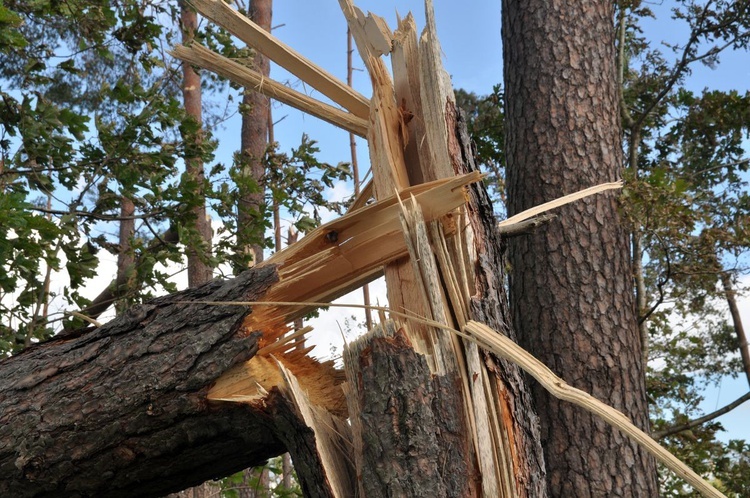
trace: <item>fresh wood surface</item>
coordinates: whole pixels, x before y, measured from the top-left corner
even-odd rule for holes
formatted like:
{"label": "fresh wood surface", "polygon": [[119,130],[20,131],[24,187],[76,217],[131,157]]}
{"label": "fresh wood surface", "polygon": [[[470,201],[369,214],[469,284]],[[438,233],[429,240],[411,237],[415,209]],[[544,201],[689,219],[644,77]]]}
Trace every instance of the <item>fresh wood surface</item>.
{"label": "fresh wood surface", "polygon": [[191,64],[208,69],[248,89],[254,90],[265,95],[362,137],[367,136],[367,120],[315,99],[264,76],[257,72],[230,59],[215,53],[196,42],[188,46],[178,45],[169,53],[176,57]]}
{"label": "fresh wood surface", "polygon": [[353,114],[364,119],[368,118],[370,105],[368,99],[349,87],[344,83],[291,48],[235,10],[222,0],[190,0],[190,4],[194,6],[198,12],[229,31],[250,46],[261,52],[273,61],[299,78]]}

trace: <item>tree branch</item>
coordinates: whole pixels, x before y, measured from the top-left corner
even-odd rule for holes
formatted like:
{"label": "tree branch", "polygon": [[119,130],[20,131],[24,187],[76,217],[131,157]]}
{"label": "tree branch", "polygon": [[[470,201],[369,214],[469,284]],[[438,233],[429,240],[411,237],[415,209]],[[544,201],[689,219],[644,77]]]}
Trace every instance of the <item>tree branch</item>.
{"label": "tree branch", "polygon": [[557,217],[555,214],[543,214],[519,223],[506,226],[502,226],[498,227],[498,233],[504,238],[508,238],[530,233],[538,227],[551,221]]}
{"label": "tree branch", "polygon": [[638,324],[640,325],[646,321],[664,301],[665,293],[663,288],[668,282],[671,277],[671,266],[668,247],[658,235],[654,234],[661,244],[665,254],[666,270],[664,277],[657,282],[657,288],[659,293],[659,297],[656,302],[652,305],[648,311],[638,318]]}
{"label": "tree branch", "polygon": [[693,47],[699,40],[699,35],[706,33],[702,27],[705,22],[711,1],[704,6],[702,13],[698,17],[697,27],[692,31],[689,39],[685,45],[679,61],[675,65],[666,81],[666,84],[658,94],[651,104],[649,104],[635,123],[636,126],[640,127],[650,114],[669,93],[674,86],[687,69],[688,65],[695,62],[717,54],[733,43],[736,39],[720,47],[715,46],[700,55],[689,57],[693,51]]}
{"label": "tree branch", "polygon": [[69,211],[50,209],[42,207],[33,206],[30,209],[37,212],[54,215],[70,215],[86,217],[103,221],[118,221],[127,220],[144,219],[152,218],[164,212],[162,211],[158,211],[139,215],[125,216],[117,216],[103,215],[91,212],[83,211]]}
{"label": "tree branch", "polygon": [[704,416],[691,421],[687,423],[675,426],[656,432],[652,434],[655,439],[661,439],[680,432],[691,429],[697,426],[715,419],[725,414],[741,405],[750,399],[750,391],[731,403],[719,409]]}

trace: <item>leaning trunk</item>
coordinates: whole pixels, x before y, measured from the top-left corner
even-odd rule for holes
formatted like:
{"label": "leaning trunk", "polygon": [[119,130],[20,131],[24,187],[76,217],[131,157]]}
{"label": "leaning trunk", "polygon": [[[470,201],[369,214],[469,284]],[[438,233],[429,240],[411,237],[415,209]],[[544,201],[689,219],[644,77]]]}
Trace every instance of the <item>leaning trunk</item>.
{"label": "leaning trunk", "polygon": [[209,386],[221,373],[256,354],[260,332],[239,333],[249,308],[238,306],[215,306],[194,301],[252,300],[262,295],[278,279],[274,266],[245,274],[230,282],[216,282],[136,306],[101,328],[70,334],[33,347],[0,363],[0,376],[4,380],[0,396],[0,496],[29,497],[105,496],[110,497],[159,496],[260,463],[283,450],[279,439],[267,428],[268,413],[246,404],[217,404],[205,400]]}

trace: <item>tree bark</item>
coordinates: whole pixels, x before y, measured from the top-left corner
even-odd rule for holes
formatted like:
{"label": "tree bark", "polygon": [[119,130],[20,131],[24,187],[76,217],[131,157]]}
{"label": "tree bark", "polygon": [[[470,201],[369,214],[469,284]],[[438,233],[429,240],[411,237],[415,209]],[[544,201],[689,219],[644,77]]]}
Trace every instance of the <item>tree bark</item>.
{"label": "tree bark", "polygon": [[357,463],[360,473],[358,477],[361,495],[369,498],[399,496],[468,497],[477,495],[475,484],[481,478],[476,472],[466,435],[469,431],[462,410],[451,409],[463,404],[460,379],[450,375],[433,375],[424,355],[417,353],[403,329],[396,330],[392,321],[378,326],[378,334],[360,348],[348,348],[345,353],[347,368],[357,383],[354,402],[359,408],[356,420],[352,420],[353,430],[361,434],[361,454]]}
{"label": "tree bark", "polygon": [[[507,141],[509,215],[583,188],[620,178],[622,151],[614,56],[613,3],[601,0],[596,2],[529,1],[505,0],[503,4],[503,41],[508,132]],[[615,195],[605,194],[562,208],[558,218],[541,231],[508,241],[512,269],[510,287],[514,323],[522,345],[564,379],[627,414],[642,428],[648,428],[643,361],[633,298],[632,268],[628,253],[628,236],[620,222]],[[540,417],[551,496],[656,496],[657,487],[654,461],[623,435],[577,407],[558,401],[536,384],[534,395]]]}
{"label": "tree bark", "polygon": [[726,271],[720,271],[720,278],[727,303],[732,318],[733,328],[737,337],[742,361],[743,370],[750,385],[750,346],[743,324],[736,298],[736,292],[733,287],[731,273]]}
{"label": "tree bark", "polygon": [[[265,169],[263,161],[268,145],[270,102],[269,98],[251,89],[246,89],[243,96],[242,106],[241,147],[242,175],[256,185],[250,190],[243,186],[240,195],[238,213],[238,247],[252,256],[251,264],[255,265],[263,261],[263,241],[265,226],[263,222],[265,215],[265,187],[264,183]],[[249,18],[262,28],[270,32],[272,16],[272,0],[252,0],[249,5]],[[270,73],[270,62],[268,58],[256,50],[253,62],[253,69],[268,79]]]}
{"label": "tree bark", "polygon": [[136,306],[103,327],[37,345],[0,363],[0,496],[30,497],[105,496],[109,497],[158,496],[260,464],[284,451],[269,414],[248,404],[207,402],[206,393],[212,382],[228,369],[254,356],[260,332],[238,333],[249,309],[242,306],[220,306],[185,302],[196,301],[245,301],[259,298],[277,279],[276,267],[271,265],[244,273],[232,281],[218,281]]}
{"label": "tree bark", "polygon": [[116,280],[118,288],[116,291],[118,295],[127,295],[127,292],[133,289],[135,264],[135,257],[132,250],[131,241],[135,233],[135,220],[133,216],[135,212],[135,206],[133,201],[124,195],[121,199],[121,214],[122,218],[119,228],[119,245],[117,265],[117,273]]}
{"label": "tree bark", "polygon": [[[207,217],[203,191],[204,175],[203,163],[197,151],[201,147],[203,136],[200,128],[196,133],[184,136],[187,142],[185,158],[186,173],[196,190],[195,194],[196,202],[191,211],[194,218],[194,228],[198,235],[197,240],[191,241],[187,248],[189,286],[193,287],[210,281],[212,277],[212,270],[205,257],[211,251],[212,233],[210,221]],[[198,127],[202,127],[202,98],[200,77],[189,64],[183,64],[183,75],[182,90],[185,109],[188,119],[193,120]],[[197,28],[197,13],[184,0],[180,0],[181,18],[181,25],[183,36],[183,44],[188,45],[192,42]]]}

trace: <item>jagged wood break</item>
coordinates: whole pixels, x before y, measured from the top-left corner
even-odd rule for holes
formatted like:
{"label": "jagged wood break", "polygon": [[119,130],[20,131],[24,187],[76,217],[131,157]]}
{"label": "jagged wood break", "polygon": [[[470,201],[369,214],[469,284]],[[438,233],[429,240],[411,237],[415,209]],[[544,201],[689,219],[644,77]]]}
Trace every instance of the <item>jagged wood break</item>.
{"label": "jagged wood break", "polygon": [[[458,115],[449,78],[442,67],[431,2],[427,2],[427,27],[419,37],[411,14],[401,20],[394,34],[379,16],[363,14],[348,0],[339,1],[374,87],[371,99],[361,99],[296,52],[252,24],[219,0],[194,0],[198,10],[342,106],[343,110],[300,98],[199,46],[175,48],[175,55],[234,79],[354,133],[367,136],[373,173],[372,192],[380,204],[396,192],[413,207],[420,206],[417,240],[403,236],[409,225],[400,226],[397,205],[377,218],[363,215],[373,246],[349,236],[343,225],[313,234],[306,246],[280,253],[274,264],[279,264],[280,283],[263,296],[265,301],[290,301],[292,289],[302,300],[321,301],[337,296],[385,271],[390,307],[458,326],[473,318],[508,332],[497,236],[490,203],[481,186],[471,187],[469,209],[445,201],[446,211],[434,214],[411,187],[429,181],[440,181],[476,171],[467,138]],[[436,470],[438,488],[469,495],[506,496],[543,496],[541,453],[533,417],[529,415],[528,394],[516,366],[485,356],[472,344],[421,324],[400,324],[410,347],[426,358],[426,376],[439,375],[442,385],[453,387],[437,391],[436,403],[442,413],[453,413],[454,435],[437,456],[439,462],[452,461],[451,469]],[[261,375],[278,383],[280,374],[258,373],[261,364],[273,371],[274,362],[255,359],[233,369],[219,379],[209,395],[215,399],[256,400],[264,396],[255,379]],[[289,343],[288,321],[304,312],[304,308],[260,307],[247,319],[246,328],[253,331],[262,325],[264,336],[260,345]],[[354,426],[363,407],[350,401],[359,397],[356,379],[349,379],[345,389],[349,394],[349,415]],[[294,374],[294,364],[302,361],[301,352],[281,347],[280,361]],[[363,467],[362,442],[355,439],[353,460],[360,463],[356,473],[361,476],[373,472]],[[448,434],[447,419],[426,430]],[[392,51],[393,79],[381,56]],[[417,488],[433,478],[426,475],[410,477]],[[372,483],[368,496],[376,489],[389,490],[389,482]],[[353,267],[340,265],[343,251],[349,261]],[[327,407],[341,413],[338,399]],[[404,381],[397,376],[390,380],[391,388]],[[369,192],[355,203],[361,207]],[[406,250],[396,254],[396,244]]]}
{"label": "jagged wood break", "polygon": [[[61,337],[0,362],[0,399],[0,496],[158,496],[245,468],[287,449],[292,454],[305,496],[444,496],[545,497],[544,468],[537,424],[520,369],[444,329],[461,329],[513,337],[504,294],[500,236],[489,199],[477,174],[465,125],[457,112],[449,78],[442,67],[431,2],[426,2],[427,26],[419,37],[412,16],[400,19],[394,33],[380,17],[362,14],[349,0],[339,1],[373,84],[373,97],[368,100],[250,22],[221,0],[192,0],[197,9],[331,99],[339,108],[296,94],[198,46],[175,48],[175,54],[367,138],[374,178],[347,215],[323,227],[234,280],[214,282],[137,306],[101,328]],[[382,273],[387,280],[390,306],[403,316],[411,313],[431,319],[431,323],[403,320],[385,323],[345,350],[346,376],[329,362],[319,363],[293,344],[305,331],[291,331],[287,324],[311,308],[282,302],[329,301]],[[391,52],[393,78],[381,57]],[[273,305],[231,305],[251,301],[277,302]],[[377,203],[364,206],[373,194]]]}

